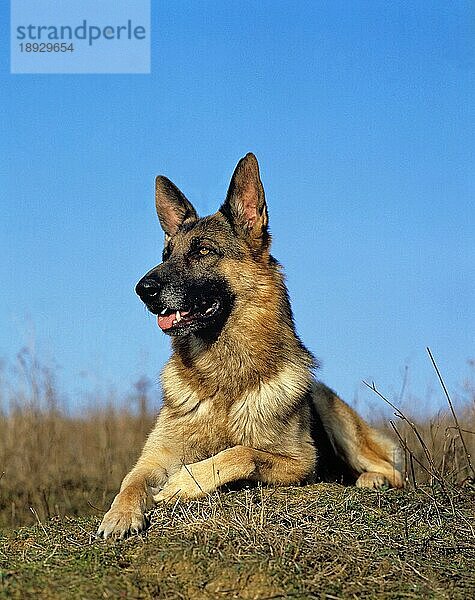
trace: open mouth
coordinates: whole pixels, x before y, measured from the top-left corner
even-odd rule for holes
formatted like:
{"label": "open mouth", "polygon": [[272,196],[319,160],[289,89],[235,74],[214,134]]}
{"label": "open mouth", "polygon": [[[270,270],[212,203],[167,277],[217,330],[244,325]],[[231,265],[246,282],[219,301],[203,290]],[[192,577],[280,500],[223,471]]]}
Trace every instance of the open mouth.
{"label": "open mouth", "polygon": [[202,300],[191,308],[180,308],[180,309],[165,307],[158,313],[157,318],[158,326],[166,333],[178,332],[185,329],[190,325],[196,323],[203,324],[214,317],[219,311],[221,307],[221,302],[217,299]]}

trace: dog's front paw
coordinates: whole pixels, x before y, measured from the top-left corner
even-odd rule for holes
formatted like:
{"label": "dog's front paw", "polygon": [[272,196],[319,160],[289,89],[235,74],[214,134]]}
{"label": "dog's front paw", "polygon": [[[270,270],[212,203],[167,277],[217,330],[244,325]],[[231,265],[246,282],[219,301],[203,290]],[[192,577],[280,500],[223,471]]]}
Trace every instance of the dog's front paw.
{"label": "dog's front paw", "polygon": [[144,514],[140,507],[127,507],[117,504],[116,506],[112,506],[110,510],[106,513],[99,527],[96,535],[105,539],[111,536],[123,539],[129,535],[137,534],[145,528],[146,524],[146,519]]}
{"label": "dog's front paw", "polygon": [[178,498],[178,499],[187,500],[202,497],[206,495],[206,491],[193,475],[189,467],[182,466],[179,471],[170,477],[168,481],[160,491],[156,494],[153,497],[156,502],[163,501],[168,502]]}

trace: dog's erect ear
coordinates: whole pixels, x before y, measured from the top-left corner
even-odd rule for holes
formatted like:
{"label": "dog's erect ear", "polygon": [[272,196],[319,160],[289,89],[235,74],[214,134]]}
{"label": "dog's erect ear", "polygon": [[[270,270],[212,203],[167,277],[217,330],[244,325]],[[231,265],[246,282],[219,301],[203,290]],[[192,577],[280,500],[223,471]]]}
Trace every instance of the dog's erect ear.
{"label": "dog's erect ear", "polygon": [[268,219],[264,190],[260,178],[258,162],[254,154],[250,153],[240,160],[236,167],[231,180],[226,199],[220,210],[232,224],[237,232],[242,233],[247,237],[253,247],[257,250],[261,249],[267,245],[269,238],[267,227]]}
{"label": "dog's erect ear", "polygon": [[155,183],[155,198],[157,214],[161,225],[166,235],[166,239],[174,235],[182,224],[186,221],[194,221],[199,218],[194,208],[181,191],[167,178],[163,176],[157,176]]}

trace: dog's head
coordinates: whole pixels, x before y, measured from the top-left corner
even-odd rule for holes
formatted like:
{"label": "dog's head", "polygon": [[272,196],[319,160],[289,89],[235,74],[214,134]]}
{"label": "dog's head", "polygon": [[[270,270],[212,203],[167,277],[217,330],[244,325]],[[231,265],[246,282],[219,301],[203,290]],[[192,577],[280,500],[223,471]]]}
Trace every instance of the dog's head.
{"label": "dog's head", "polygon": [[257,160],[253,154],[247,154],[237,165],[231,180],[226,199],[216,214],[200,219],[194,208],[179,189],[165,176],[156,177],[156,207],[159,220],[165,235],[162,263],[150,270],[137,284],[136,291],[149,310],[156,315],[160,328],[169,335],[180,336],[194,333],[206,336],[219,332],[237,304],[244,310],[246,301],[259,284],[257,280],[264,264],[270,260],[267,208]]}

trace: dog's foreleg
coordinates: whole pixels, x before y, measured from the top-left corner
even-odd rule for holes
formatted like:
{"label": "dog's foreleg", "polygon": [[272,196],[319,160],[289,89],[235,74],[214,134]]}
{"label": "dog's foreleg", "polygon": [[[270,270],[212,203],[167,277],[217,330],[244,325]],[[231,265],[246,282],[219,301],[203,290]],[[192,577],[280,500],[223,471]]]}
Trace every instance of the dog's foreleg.
{"label": "dog's foreleg", "polygon": [[196,463],[182,466],[168,481],[160,492],[154,496],[154,501],[168,501],[175,498],[186,499],[199,498],[214,491],[221,485],[241,480],[251,480],[264,482],[277,485],[289,485],[299,483],[312,472],[315,464],[315,450],[309,443],[307,448],[302,449],[301,456],[295,457],[273,454],[269,452],[243,446],[236,446],[226,449],[211,457]]}
{"label": "dog's foreleg", "polygon": [[145,528],[146,521],[144,516],[149,488],[159,488],[163,486],[170,474],[176,472],[180,465],[180,461],[173,452],[163,446],[162,438],[163,434],[159,416],[156,426],[148,438],[141,455],[135,466],[123,479],[119,492],[112,503],[110,510],[105,514],[96,535],[106,538],[110,536],[123,538],[129,534],[138,532]]}
{"label": "dog's foreleg", "polygon": [[145,519],[144,514],[146,505],[147,493],[147,476],[148,472],[146,470],[134,469],[123,480],[120,491],[116,496],[112,503],[111,507],[102,520],[96,535],[106,538],[110,536],[123,538],[130,533],[137,533],[145,528]]}
{"label": "dog's foreleg", "polygon": [[149,486],[160,487],[167,479],[166,470],[156,462],[147,464],[143,461],[139,460],[136,466],[127,474],[122,483],[119,492],[112,503],[111,507],[103,518],[96,535],[106,538],[110,536],[122,538],[130,534],[137,533],[144,529],[146,524],[145,513],[148,491]]}

